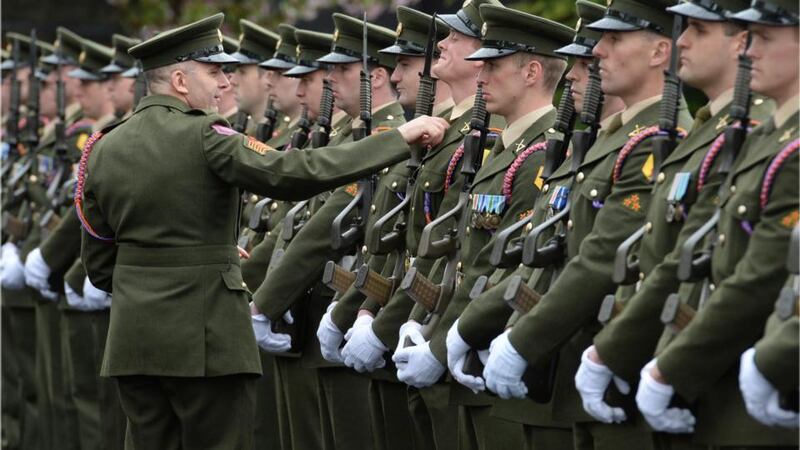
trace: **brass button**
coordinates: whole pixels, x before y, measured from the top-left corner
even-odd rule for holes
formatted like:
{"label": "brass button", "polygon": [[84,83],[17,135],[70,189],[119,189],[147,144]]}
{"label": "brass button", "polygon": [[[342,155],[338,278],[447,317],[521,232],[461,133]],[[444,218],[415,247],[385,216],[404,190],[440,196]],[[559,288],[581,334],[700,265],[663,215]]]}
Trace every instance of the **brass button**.
{"label": "brass button", "polygon": [[35,175],[30,175],[29,178],[29,182],[33,183],[37,183],[38,181],[38,177]]}
{"label": "brass button", "polygon": [[460,271],[462,270],[462,262],[458,262],[457,265],[457,270]]}
{"label": "brass button", "polygon": [[665,173],[664,172],[660,172],[657,177],[657,181],[658,183],[662,183],[665,181],[666,177]]}
{"label": "brass button", "polygon": [[731,193],[735,193],[736,191],[736,187],[735,185],[731,185],[729,189]]}
{"label": "brass button", "polygon": [[368,250],[368,248],[365,244],[362,248],[362,254],[366,254]]}
{"label": "brass button", "polygon": [[642,281],[645,279],[645,275],[644,272],[640,272],[639,275],[639,280]]}
{"label": "brass button", "polygon": [[258,196],[254,194],[252,196],[251,194],[250,201],[252,203],[256,203],[258,200]]}
{"label": "brass button", "polygon": [[271,231],[267,231],[266,234],[267,236],[271,236]]}
{"label": "brass button", "polygon": [[307,210],[305,215],[307,216],[305,217],[310,217],[311,215],[311,211],[309,210]]}
{"label": "brass button", "polygon": [[747,212],[747,209],[745,205],[739,205],[737,209],[738,214],[743,215]]}
{"label": "brass button", "polygon": [[424,187],[427,188],[431,187],[430,186],[430,182],[428,181],[427,181],[424,183]]}
{"label": "brass button", "polygon": [[473,198],[473,194],[469,194],[469,197],[468,197],[471,201]]}
{"label": "brass button", "polygon": [[725,241],[725,234],[720,234],[718,237],[718,242],[719,244],[723,244]]}
{"label": "brass button", "polygon": [[715,284],[711,283],[710,285],[709,283],[709,290],[713,292],[714,291],[716,287]]}
{"label": "brass button", "polygon": [[241,284],[243,288],[247,289],[247,286],[246,282],[243,281]]}
{"label": "brass button", "polygon": [[398,183],[395,181],[396,182],[392,182],[391,186],[393,189],[397,187]]}
{"label": "brass button", "polygon": [[571,219],[567,221],[567,229],[570,230],[572,229],[574,225],[572,220]]}
{"label": "brass button", "polygon": [[386,169],[385,167],[382,171],[383,174],[388,174],[389,170],[388,166]]}
{"label": "brass button", "polygon": [[645,226],[645,229],[648,233],[652,231],[653,226],[652,222],[647,222]]}
{"label": "brass button", "polygon": [[589,194],[593,198],[597,196],[598,195],[598,191],[596,189],[592,189]]}
{"label": "brass button", "polygon": [[465,231],[467,236],[469,236],[471,231],[470,227],[466,227],[466,230]]}
{"label": "brass button", "polygon": [[393,120],[394,118],[394,116],[392,115],[387,115],[387,120]]}
{"label": "brass button", "polygon": [[759,105],[763,104],[764,100],[760,98],[756,98],[758,99],[755,99],[753,103],[754,103],[755,106],[759,106]]}
{"label": "brass button", "polygon": [[410,208],[412,212],[416,209],[415,208],[414,206],[410,206],[412,207]]}
{"label": "brass button", "polygon": [[583,181],[585,177],[584,173],[583,172],[579,172],[576,177],[576,179],[579,183]]}
{"label": "brass button", "polygon": [[547,193],[549,190],[549,184],[545,184],[542,188],[542,193]]}
{"label": "brass button", "polygon": [[525,227],[525,231],[529,232],[533,229],[533,225],[532,223],[528,223]]}
{"label": "brass button", "polygon": [[272,211],[276,211],[278,208],[278,204],[274,202],[272,202],[270,208]]}
{"label": "brass button", "polygon": [[370,211],[373,212],[377,211],[376,210],[376,207],[373,203],[370,207]]}

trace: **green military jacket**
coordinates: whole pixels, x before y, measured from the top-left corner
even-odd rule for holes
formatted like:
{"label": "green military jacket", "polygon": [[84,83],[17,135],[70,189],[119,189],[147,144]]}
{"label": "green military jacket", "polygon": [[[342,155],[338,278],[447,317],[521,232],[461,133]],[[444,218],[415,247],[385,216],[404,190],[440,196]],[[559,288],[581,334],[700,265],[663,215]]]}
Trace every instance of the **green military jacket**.
{"label": "green military jacket", "polygon": [[[740,354],[757,341],[763,332],[762,326],[772,311],[774,302],[788,275],[785,265],[791,230],[798,221],[799,171],[797,148],[783,156],[783,164],[773,165],[778,155],[798,138],[798,114],[796,110],[781,127],[776,127],[773,117],[751,133],[746,141],[728,180],[724,184],[720,201],[720,217],[717,227],[718,238],[712,256],[711,282],[717,287],[692,321],[658,356],[658,365],[664,377],[675,389],[676,393],[691,402],[697,402],[694,441],[708,445],[797,445],[797,433],[762,426],[747,414],[738,391],[737,373]],[[766,179],[771,188],[762,193]]]}
{"label": "green military jacket", "polygon": [[[191,108],[177,98],[153,94],[141,100],[134,114],[120,125],[107,131],[93,147],[83,187],[83,213],[94,234],[114,242],[101,241],[84,232],[82,244],[82,259],[93,285],[114,295],[110,326],[101,373],[105,376],[142,375],[198,377],[243,373],[260,373],[260,363],[249,315],[250,294],[243,285],[236,243],[240,189],[287,200],[302,199],[346,183],[407,158],[409,150],[398,131],[388,131],[370,139],[320,151],[277,152],[262,143],[231,130],[222,116]],[[378,147],[386,150],[379,153],[365,150]],[[135,144],[136,152],[128,151]]]}
{"label": "green military jacket", "polygon": [[798,387],[798,355],[800,348],[798,341],[800,319],[796,314],[783,321],[774,313],[767,323],[764,336],[756,344],[755,362],[758,369],[771,384],[781,393],[796,394]]}
{"label": "green military jacket", "polygon": [[[633,146],[638,134],[657,122],[659,101],[647,106],[624,124],[622,122],[623,112],[617,114],[587,153],[576,175],[576,184],[568,195],[571,206],[566,239],[568,263],[536,307],[518,321],[509,336],[513,345],[530,364],[540,363],[556,352],[560,353],[552,402],[554,420],[570,422],[592,420],[583,409],[573,378],[583,350],[589,346],[598,326],[596,319],[599,306],[605,295],[614,291],[616,287],[611,278],[616,247],[643,223],[650,199],[652,167],[651,140],[646,139]],[[683,101],[678,120],[679,127],[688,128],[691,119]],[[561,177],[566,166],[562,165],[551,178],[557,179]],[[626,157],[623,149],[630,152]]]}
{"label": "green military jacket", "polygon": [[[713,162],[704,173],[704,185],[698,192],[698,178],[712,142],[726,129],[730,121],[730,104],[711,117],[701,123],[700,113],[693,129],[663,164],[664,177],[658,176],[647,218],[652,227],[642,240],[640,253],[640,268],[645,275],[639,290],[625,303],[625,308],[621,315],[609,323],[594,339],[594,343],[603,361],[617,376],[634,383],[638,378],[640,370],[651,358],[663,328],[660,317],[665,300],[678,287],[677,270],[681,252],[682,243],[711,217],[719,204],[719,187],[723,180],[717,172],[721,158],[713,158]],[[757,98],[751,109],[752,118],[759,121],[764,120],[773,110],[773,102]],[[677,201],[669,202],[668,196],[678,172],[688,179],[685,196]],[[668,211],[684,211],[678,217],[668,218]]]}

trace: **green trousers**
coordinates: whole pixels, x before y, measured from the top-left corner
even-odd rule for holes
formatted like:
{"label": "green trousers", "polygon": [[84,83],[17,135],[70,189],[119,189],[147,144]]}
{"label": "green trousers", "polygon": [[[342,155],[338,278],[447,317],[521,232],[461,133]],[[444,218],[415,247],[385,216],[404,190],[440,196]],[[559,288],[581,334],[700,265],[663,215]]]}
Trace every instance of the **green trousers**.
{"label": "green trousers", "polygon": [[458,405],[459,417],[458,432],[459,450],[495,450],[524,448],[525,438],[522,424],[508,421],[490,415],[492,405],[478,406]]}
{"label": "green trousers", "polygon": [[525,450],[572,450],[574,447],[573,433],[571,429],[567,428],[543,427],[539,427],[531,425],[523,425],[525,437]]}
{"label": "green trousers", "polygon": [[122,408],[128,420],[125,450],[213,450],[252,449],[255,406],[255,377],[251,375],[227,375],[229,376],[188,378],[180,377],[133,376],[117,377],[118,387]]}
{"label": "green trousers", "polygon": [[373,444],[373,435],[370,422],[370,412],[368,394],[369,380],[348,368],[341,367],[317,368],[319,383],[319,393],[320,415],[324,445],[322,448],[326,450],[360,450],[371,448]]}
{"label": "green trousers", "polygon": [[275,377],[275,357],[261,350],[259,350],[263,375],[256,380],[256,402],[255,431],[254,440],[256,449],[276,449],[280,448],[280,432],[277,405],[276,386],[274,381]]}
{"label": "green trousers", "polygon": [[274,382],[280,441],[280,449],[287,450],[322,449],[323,445],[318,394],[318,382],[316,370],[302,367],[299,358],[293,358],[274,356]]}
{"label": "green trousers", "polygon": [[621,424],[606,424],[598,422],[584,422],[572,424],[576,450],[608,450],[626,448],[646,450],[651,450],[655,449],[652,432],[640,415],[635,415],[627,421]]}
{"label": "green trousers", "polygon": [[449,403],[449,386],[445,384],[436,384],[428,388],[420,389],[408,386],[408,406],[414,427],[414,441],[420,449],[433,450],[458,450],[458,407]]}
{"label": "green trousers", "polygon": [[369,383],[369,394],[370,416],[375,450],[414,450],[424,448],[421,443],[416,442],[413,423],[408,408],[408,400],[407,387],[404,383],[373,379]]}
{"label": "green trousers", "polygon": [[[38,417],[37,390],[35,368],[36,342],[36,316],[34,307],[22,307],[10,306],[3,308],[2,339],[3,388],[2,393],[3,397],[4,417],[3,430],[4,438],[9,439],[10,448],[31,449],[38,449]],[[6,429],[6,412],[13,421],[12,430]],[[5,379],[6,375],[13,379]],[[8,398],[13,401],[7,403]]]}

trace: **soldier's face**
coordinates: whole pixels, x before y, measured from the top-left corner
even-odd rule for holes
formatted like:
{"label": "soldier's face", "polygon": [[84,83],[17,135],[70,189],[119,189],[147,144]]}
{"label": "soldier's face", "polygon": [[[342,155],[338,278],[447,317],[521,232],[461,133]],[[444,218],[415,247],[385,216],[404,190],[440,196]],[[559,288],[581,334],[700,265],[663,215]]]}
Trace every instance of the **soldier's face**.
{"label": "soldier's face", "polygon": [[115,111],[124,113],[133,107],[135,79],[123,77],[118,74],[114,74],[109,82],[111,100],[114,107]]}
{"label": "soldier's face", "polygon": [[69,72],[77,68],[77,66],[71,65],[63,65],[59,66],[60,73],[61,71],[61,76],[64,82],[65,90],[65,98],[68,103],[72,102],[77,101],[77,96],[81,88],[81,84],[80,80],[72,77],[66,76]]}
{"label": "soldier's face", "polygon": [[[0,99],[1,107],[0,111],[5,115],[9,111],[10,107],[10,94],[11,76],[4,76],[2,80],[2,85],[0,85],[2,90],[0,93]],[[2,75],[6,75],[5,73]]]}
{"label": "soldier's face", "polygon": [[747,54],[752,60],[752,75],[750,87],[753,91],[772,98],[780,102],[787,100],[798,93],[798,61],[800,53],[800,45],[798,41],[798,27],[772,27],[761,25],[753,25],[750,27],[752,38],[752,42]]}
{"label": "soldier's face", "polygon": [[104,110],[106,106],[110,101],[110,95],[107,83],[98,81],[86,80],[80,80],[80,88],[78,92],[77,99],[80,104],[85,116],[92,119],[100,119],[104,114]]}
{"label": "soldier's face", "polygon": [[640,89],[642,80],[649,78],[650,64],[652,53],[652,46],[644,31],[630,31],[628,32],[605,32],[600,40],[594,48],[593,54],[600,59],[600,73],[602,80],[601,86],[604,93],[624,97],[629,96]]}
{"label": "soldier's face", "polygon": [[505,116],[511,110],[516,106],[521,97],[521,93],[525,88],[525,77],[523,73],[523,67],[519,63],[515,55],[485,60],[483,67],[478,75],[478,82],[483,83],[483,94],[486,101],[486,108],[488,112]]}
{"label": "soldier's face", "polygon": [[220,64],[212,64],[195,61],[189,61],[190,67],[185,74],[185,98],[190,107],[200,109],[218,111],[221,96],[224,90],[230,89],[229,81]]}
{"label": "soldier's face", "polygon": [[582,112],[584,95],[588,84],[589,72],[589,68],[592,63],[592,59],[578,57],[574,59],[572,67],[566,74],[566,78],[572,82],[571,86],[571,90],[574,102],[575,110],[578,113]]}
{"label": "soldier's face", "polygon": [[30,67],[26,66],[17,69],[16,73],[16,77],[19,82],[20,92],[20,104],[24,104],[28,102],[29,81],[30,71]]}
{"label": "soldier's face", "polygon": [[354,62],[355,63],[339,64],[333,65],[329,74],[329,78],[336,104],[340,108],[345,111],[351,116],[355,117],[359,113],[360,85],[360,73],[361,67],[360,63]]}
{"label": "soldier's face", "polygon": [[720,22],[708,22],[689,18],[686,30],[682,33],[677,42],[680,52],[680,64],[679,75],[682,80],[693,87],[709,92],[716,92],[722,90],[716,87],[722,84],[724,89],[731,86],[736,68],[737,57],[744,39],[744,32],[730,36],[726,35],[725,24]]}
{"label": "soldier's face", "polygon": [[301,106],[306,106],[308,111],[308,115],[311,120],[316,120],[319,114],[320,105],[322,93],[323,81],[326,74],[324,70],[315,70],[315,71],[302,76],[299,80],[296,92],[298,98]]}
{"label": "soldier's face", "polygon": [[445,82],[461,80],[475,76],[482,66],[482,62],[476,61],[467,61],[464,58],[475,52],[480,46],[480,40],[451,30],[449,35],[438,43],[438,47],[440,51],[440,56],[432,68],[432,74],[438,78]]}
{"label": "soldier's face", "polygon": [[239,109],[252,115],[259,113],[253,109],[258,105],[263,104],[263,99],[266,93],[263,88],[264,84],[262,79],[262,75],[257,65],[254,64],[238,65],[230,80],[233,88],[236,101]]}
{"label": "soldier's face", "polygon": [[423,70],[425,58],[421,57],[414,57],[399,55],[396,59],[396,66],[391,75],[391,81],[395,84],[398,95],[398,101],[404,107],[409,107],[414,108],[419,86],[419,74]]}
{"label": "soldier's face", "polygon": [[291,115],[296,112],[299,106],[299,100],[296,95],[296,92],[299,79],[281,75],[275,78],[274,91],[276,107],[281,111]]}
{"label": "soldier's face", "polygon": [[53,70],[41,84],[40,97],[40,114],[45,117],[51,118],[55,117],[57,106],[56,101],[58,73]]}

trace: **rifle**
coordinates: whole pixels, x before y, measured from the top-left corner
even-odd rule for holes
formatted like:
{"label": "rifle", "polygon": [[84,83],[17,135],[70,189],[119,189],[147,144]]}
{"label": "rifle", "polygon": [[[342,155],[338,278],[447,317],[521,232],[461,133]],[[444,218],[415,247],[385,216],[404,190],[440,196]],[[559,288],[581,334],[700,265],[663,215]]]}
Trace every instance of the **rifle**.
{"label": "rifle", "polygon": [[274,106],[274,98],[271,94],[268,99],[266,108],[264,114],[265,121],[259,124],[257,129],[256,136],[257,139],[262,142],[266,142],[270,140],[273,134],[274,129],[277,122],[277,112]]}
{"label": "rifle", "polygon": [[232,128],[239,133],[245,133],[249,119],[249,115],[245,112],[240,110],[235,114],[233,121]]}
{"label": "rifle", "polygon": [[[334,219],[332,223],[332,240],[331,245],[334,250],[351,252],[355,250],[356,256],[353,267],[358,267],[362,264],[366,248],[358,244],[364,241],[365,231],[374,192],[377,181],[377,174],[373,174],[368,177],[358,181],[358,186],[356,194],[353,199]],[[354,140],[360,140],[371,135],[371,123],[372,97],[371,76],[368,64],[368,50],[366,12],[364,13],[363,22],[362,49],[362,68],[360,76],[360,116],[363,126],[353,129]],[[342,295],[347,289],[341,290],[345,285],[349,288],[355,278],[355,274],[330,260],[326,266],[322,282]],[[343,223],[356,208],[358,211],[347,229],[343,231]]]}
{"label": "rifle", "polygon": [[[391,278],[386,278],[365,266],[361,266],[354,282],[354,286],[367,296],[382,305],[387,304],[402,277],[405,266],[405,259],[402,254],[406,243],[405,238],[406,222],[397,218],[402,214],[407,216],[410,203],[414,193],[416,181],[424,150],[414,146],[411,150],[411,156],[407,163],[409,174],[404,199],[391,210],[377,220],[373,226],[369,247],[374,254],[384,254],[395,253],[396,256]],[[436,13],[431,19],[425,52],[425,60],[423,71],[419,73],[420,81],[415,106],[415,117],[432,114],[434,104],[436,87],[436,79],[430,74],[436,45]],[[385,231],[391,225],[391,230]]]}
{"label": "rifle", "polygon": [[[725,180],[719,187],[719,194],[722,195],[728,184],[732,166],[741,149],[748,132],[751,98],[750,83],[752,63],[746,54],[752,38],[748,32],[747,45],[740,55],[730,112],[733,123],[724,131],[722,148],[719,155],[720,161],[718,172]],[[682,245],[677,274],[679,280],[685,282],[694,282],[702,280],[702,289],[698,308],[703,305],[711,293],[711,260],[714,248],[717,241],[716,230],[720,215],[719,207],[710,219],[688,238]],[[669,296],[662,312],[662,320],[678,332],[689,323],[677,323],[678,316],[683,318],[693,316],[692,307],[679,299],[677,293]],[[707,244],[697,251],[703,242]]]}
{"label": "rifle", "polygon": [[19,110],[21,101],[20,86],[20,82],[17,77],[18,69],[20,63],[20,43],[18,39],[14,39],[12,50],[12,61],[14,62],[11,76],[10,97],[10,107],[6,121],[6,141],[10,147],[9,159],[13,155],[18,157],[18,151],[17,146],[20,142],[19,135]]}
{"label": "rifle", "polygon": [[[403,279],[399,289],[404,289],[413,300],[421,305],[428,313],[423,321],[422,334],[427,340],[438,323],[441,315],[445,310],[455,289],[457,273],[461,268],[460,258],[461,240],[464,236],[469,221],[470,191],[474,178],[482,163],[483,152],[489,132],[490,115],[486,110],[486,101],[483,95],[482,83],[478,82],[470,125],[470,131],[462,143],[463,152],[461,172],[463,183],[456,206],[425,226],[421,234],[418,252],[419,257],[434,259],[445,257],[447,261],[445,266],[441,284],[436,284],[429,280],[414,267],[410,268]],[[447,229],[440,240],[432,241],[432,233],[445,223],[452,220],[456,222],[456,227]],[[404,346],[414,345],[410,339],[406,339]]]}
{"label": "rifle", "polygon": [[29,76],[27,122],[25,143],[27,143],[28,150],[32,152],[38,145],[39,141],[40,99],[39,97],[40,85],[39,79],[36,74],[38,62],[36,29],[32,29],[30,33],[30,43],[29,62],[31,70]]}
{"label": "rifle", "polygon": [[297,125],[298,129],[293,133],[290,139],[290,149],[299,149],[303,148],[308,140],[310,129],[312,124],[308,117],[308,108],[305,104],[301,109],[301,114],[298,120]]}
{"label": "rifle", "polygon": [[[654,165],[652,175],[653,181],[660,172],[663,163],[677,145],[678,133],[677,124],[682,88],[682,82],[678,76],[679,62],[679,50],[677,42],[683,29],[683,15],[675,15],[673,22],[672,37],[672,43],[669,68],[665,71],[663,92],[658,121],[659,132],[652,138]],[[637,248],[637,244],[652,227],[652,223],[646,223],[620,244],[616,250],[614,268],[612,278],[615,283],[622,285],[633,284],[641,279],[639,255],[631,255],[633,249]]]}
{"label": "rifle", "polygon": [[[546,143],[545,162],[541,177],[547,180],[565,160],[575,120],[574,100],[571,93],[571,80],[566,80],[560,102],[556,119],[553,129],[556,133]],[[509,227],[497,233],[490,257],[490,262],[493,266],[501,268],[509,268],[519,265],[523,251],[524,239],[515,239],[509,244],[512,236],[518,236],[519,231],[524,229],[531,230],[530,225],[534,216],[531,214],[513,224]]]}

